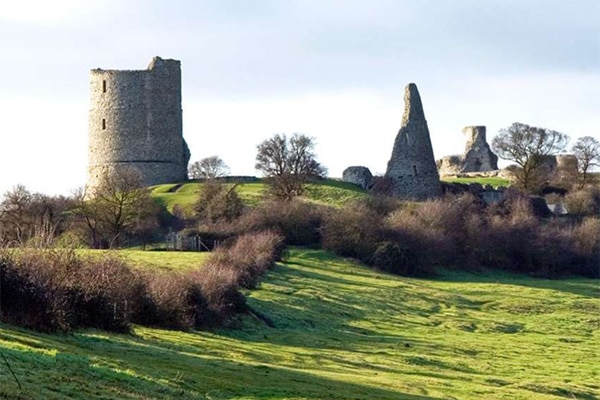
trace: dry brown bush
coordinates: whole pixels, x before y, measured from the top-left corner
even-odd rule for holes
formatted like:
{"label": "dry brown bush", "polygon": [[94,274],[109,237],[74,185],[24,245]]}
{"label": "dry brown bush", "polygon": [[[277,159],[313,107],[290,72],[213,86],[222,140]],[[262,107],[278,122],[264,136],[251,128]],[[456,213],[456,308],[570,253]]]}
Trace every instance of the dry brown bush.
{"label": "dry brown bush", "polygon": [[72,314],[68,295],[65,284],[74,266],[72,254],[59,253],[54,251],[32,250],[17,253],[5,251],[0,255],[0,306],[1,316],[3,321],[18,325],[43,331],[66,331],[70,329]]}
{"label": "dry brown bush", "polygon": [[118,260],[111,258],[82,259],[71,250],[41,250],[22,249],[12,254],[4,253],[2,257],[2,291],[1,308],[3,320],[39,330],[64,331],[79,327],[93,327],[122,332],[128,331],[134,294],[138,282],[127,266]]}
{"label": "dry brown bush", "polygon": [[576,274],[594,278],[600,278],[600,220],[596,218],[585,218],[572,230],[573,240],[573,247],[579,261],[573,268],[571,272]]}
{"label": "dry brown bush", "polygon": [[73,308],[75,316],[73,327],[93,327],[113,331],[127,332],[130,328],[130,323],[136,296],[142,284],[123,260],[113,256],[106,256],[93,259],[88,258],[81,261],[81,265],[72,276],[68,285],[72,296],[76,304]]}
{"label": "dry brown bush", "polygon": [[255,287],[263,273],[282,257],[283,245],[281,236],[269,231],[240,236],[230,247],[221,249],[213,254],[204,268],[186,275],[173,273],[165,274],[156,271],[134,272],[122,260],[112,257],[79,258],[72,250],[34,250],[20,249],[16,252],[0,251],[0,316],[3,321],[40,330],[55,331],[68,331],[74,328],[91,327],[122,332],[128,331],[131,323],[174,329],[189,329],[211,327],[223,323],[235,313],[245,311],[245,298],[239,290],[240,286]]}
{"label": "dry brown bush", "polygon": [[136,311],[133,317],[133,321],[141,325],[161,327],[163,328],[188,330],[194,327],[195,323],[192,313],[192,308],[189,302],[189,298],[193,288],[192,284],[188,278],[182,275],[171,273],[166,273],[146,272],[139,275],[144,284],[144,289],[137,303]]}
{"label": "dry brown bush", "polygon": [[206,303],[206,310],[203,325],[209,327],[222,324],[235,314],[245,311],[246,307],[245,296],[239,291],[240,271],[231,265],[217,262],[210,262],[202,268],[189,274],[190,279],[199,287],[202,297]]}
{"label": "dry brown bush", "polygon": [[248,212],[238,221],[238,232],[255,232],[267,230],[271,230],[283,235],[285,242],[290,245],[317,245],[320,241],[320,229],[322,222],[324,212],[323,207],[313,204],[298,200],[292,199],[287,201],[279,200],[267,201],[259,205]]}
{"label": "dry brown bush", "polygon": [[569,192],[565,195],[564,200],[565,206],[569,214],[580,216],[596,216],[600,214],[600,188],[594,187],[587,187],[583,189]]}
{"label": "dry brown bush", "polygon": [[384,238],[383,216],[371,209],[365,203],[356,203],[347,206],[340,209],[332,210],[325,214],[322,230],[322,247],[345,257],[352,257],[367,263],[371,260],[379,244]]}
{"label": "dry brown bush", "polygon": [[284,248],[282,237],[276,233],[271,231],[240,235],[230,246],[221,248],[213,252],[206,262],[210,265],[233,267],[237,272],[237,279],[236,284],[247,288],[255,288],[260,280],[260,278],[265,271],[273,266],[274,263],[282,257]]}

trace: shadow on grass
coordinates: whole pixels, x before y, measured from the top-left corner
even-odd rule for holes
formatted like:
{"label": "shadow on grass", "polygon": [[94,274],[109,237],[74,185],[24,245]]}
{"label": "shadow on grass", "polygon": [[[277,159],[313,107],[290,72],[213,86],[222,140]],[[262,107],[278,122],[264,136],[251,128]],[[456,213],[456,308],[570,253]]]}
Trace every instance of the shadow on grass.
{"label": "shadow on grass", "polygon": [[[540,289],[552,290],[565,292],[587,297],[600,298],[600,280],[596,279],[577,277],[572,277],[560,279],[548,279],[533,277],[523,274],[517,274],[504,271],[485,271],[480,273],[446,269],[442,269],[437,277],[428,279],[422,278],[410,278],[411,281],[420,280],[436,282],[475,283],[486,283],[515,285]],[[340,257],[332,253],[321,250],[313,250],[297,249],[293,257],[297,259],[306,260],[307,264],[299,264],[309,267],[313,270],[329,270],[340,262]],[[335,270],[336,274],[348,274],[353,276],[360,275],[372,278],[374,273],[400,280],[404,277],[382,273],[368,269],[363,272],[358,269],[366,268],[359,263],[348,260],[349,264],[354,264],[350,272]]]}
{"label": "shadow on grass", "polygon": [[440,276],[439,281],[461,283],[489,283],[501,285],[515,285],[539,289],[551,290],[564,292],[586,297],[596,298],[600,298],[600,280],[596,279],[577,277],[572,277],[560,279],[548,279],[533,277],[527,275],[510,273],[502,271],[488,271],[480,273],[467,272],[452,270],[444,270]]}
{"label": "shadow on grass", "polygon": [[2,341],[13,339],[21,348],[9,348],[0,343],[0,350],[6,357],[24,388],[21,392],[3,364],[0,368],[0,398],[49,399],[72,398],[137,399],[141,398],[224,399],[235,397],[258,399],[277,399],[290,397],[313,399],[323,398],[338,399],[425,399],[430,397],[402,393],[384,388],[334,380],[314,373],[276,366],[272,364],[251,362],[245,359],[229,359],[205,352],[202,346],[203,339],[201,335],[187,334],[196,345],[179,345],[159,340],[138,338],[124,335],[90,334],[62,335],[45,335],[0,324],[3,334]]}

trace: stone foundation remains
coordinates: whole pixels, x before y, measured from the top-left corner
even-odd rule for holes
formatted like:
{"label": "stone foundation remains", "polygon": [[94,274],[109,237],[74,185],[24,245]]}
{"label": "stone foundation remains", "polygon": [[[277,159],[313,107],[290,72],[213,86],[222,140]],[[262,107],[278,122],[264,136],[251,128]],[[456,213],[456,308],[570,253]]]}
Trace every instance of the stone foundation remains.
{"label": "stone foundation remains", "polygon": [[372,188],[373,182],[373,178],[372,174],[368,168],[363,166],[353,166],[346,168],[343,172],[342,180],[346,182],[352,183],[362,188],[368,190]]}
{"label": "stone foundation remains", "polygon": [[494,171],[498,169],[497,163],[498,159],[497,155],[492,152],[486,140],[486,126],[468,126],[463,129],[463,133],[467,136],[467,141],[464,155],[453,155],[444,157],[436,162],[440,176],[455,175],[465,173],[485,172]]}

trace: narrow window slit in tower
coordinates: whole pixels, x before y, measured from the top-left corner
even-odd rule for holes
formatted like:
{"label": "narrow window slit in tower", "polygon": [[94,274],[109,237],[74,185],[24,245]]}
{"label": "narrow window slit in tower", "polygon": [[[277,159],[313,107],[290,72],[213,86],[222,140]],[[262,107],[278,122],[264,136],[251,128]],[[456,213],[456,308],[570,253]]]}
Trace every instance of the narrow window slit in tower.
{"label": "narrow window slit in tower", "polygon": [[106,80],[103,80],[102,83],[102,92],[105,93],[106,93],[107,89],[106,82]]}
{"label": "narrow window slit in tower", "polygon": [[416,165],[413,165],[414,175],[417,176],[417,170]]}
{"label": "narrow window slit in tower", "polygon": [[105,130],[106,128],[106,120],[104,119],[102,119],[102,130]]}

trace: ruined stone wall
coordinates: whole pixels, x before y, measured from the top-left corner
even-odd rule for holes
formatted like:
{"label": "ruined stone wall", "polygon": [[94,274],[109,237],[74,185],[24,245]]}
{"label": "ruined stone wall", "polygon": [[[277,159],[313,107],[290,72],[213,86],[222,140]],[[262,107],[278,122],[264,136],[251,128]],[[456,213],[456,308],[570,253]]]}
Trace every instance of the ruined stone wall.
{"label": "ruined stone wall", "polygon": [[352,166],[344,169],[342,176],[342,180],[346,182],[352,183],[364,189],[371,189],[373,182],[373,175],[367,167],[361,166]]}
{"label": "ruined stone wall", "polygon": [[398,197],[417,200],[423,200],[440,196],[442,192],[438,172],[433,154],[430,136],[419,93],[415,84],[411,83],[405,89],[405,108],[401,127],[395,139],[392,154],[388,164],[385,176],[392,182],[394,195]]}
{"label": "ruined stone wall", "polygon": [[90,75],[91,104],[89,114],[89,155],[88,186],[93,187],[97,185],[99,177],[106,171],[118,172],[120,168],[134,167],[140,172],[144,185],[151,185],[186,180],[189,151],[182,135],[181,82],[180,62],[176,60],[164,60],[155,56],[147,70],[134,71],[93,69]]}
{"label": "ruined stone wall", "polygon": [[498,157],[491,150],[486,139],[486,126],[468,126],[463,129],[463,132],[467,138],[463,167],[461,172],[484,172],[496,170],[498,169],[497,160],[498,162]]}
{"label": "ruined stone wall", "polygon": [[437,161],[438,168],[440,175],[444,176],[453,175],[464,173],[485,172],[496,171],[498,168],[497,162],[498,158],[491,150],[486,138],[486,126],[468,126],[463,129],[463,134],[467,137],[465,152],[464,154],[447,156]]}

